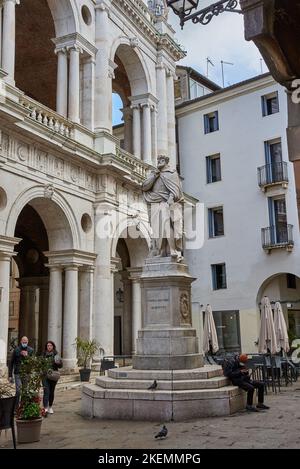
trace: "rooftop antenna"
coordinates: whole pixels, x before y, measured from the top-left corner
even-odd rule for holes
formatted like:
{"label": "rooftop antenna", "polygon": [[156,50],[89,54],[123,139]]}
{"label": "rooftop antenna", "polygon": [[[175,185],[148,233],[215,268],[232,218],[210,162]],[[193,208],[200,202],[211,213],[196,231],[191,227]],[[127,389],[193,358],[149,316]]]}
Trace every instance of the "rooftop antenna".
{"label": "rooftop antenna", "polygon": [[213,66],[214,68],[214,63],[212,61],[208,56],[206,60],[207,62],[207,73],[206,75],[208,79],[209,76],[209,65]]}
{"label": "rooftop antenna", "polygon": [[264,59],[260,58],[261,73],[262,75],[263,73],[263,60]]}
{"label": "rooftop antenna", "polygon": [[222,76],[223,89],[224,87],[225,89],[225,82],[224,69],[224,65],[229,65],[233,66],[234,64],[230,62],[228,62],[221,60]]}

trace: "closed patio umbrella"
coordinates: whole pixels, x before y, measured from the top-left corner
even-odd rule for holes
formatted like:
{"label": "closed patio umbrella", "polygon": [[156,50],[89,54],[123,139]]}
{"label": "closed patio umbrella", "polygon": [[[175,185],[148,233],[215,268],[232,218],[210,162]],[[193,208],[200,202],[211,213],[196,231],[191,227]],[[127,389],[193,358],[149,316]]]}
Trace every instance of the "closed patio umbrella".
{"label": "closed patio umbrella", "polygon": [[216,353],[219,349],[217,334],[214,320],[211,306],[207,305],[205,312],[204,324],[203,339],[203,350],[205,354],[211,351],[213,352],[211,353]]}
{"label": "closed patio umbrella", "polygon": [[261,305],[261,320],[259,338],[259,353],[269,353],[274,354],[278,352],[278,347],[276,337],[271,304],[269,299],[266,295],[262,300]]}
{"label": "closed patio umbrella", "polygon": [[276,302],[275,304],[274,317],[274,324],[276,337],[278,348],[282,349],[283,351],[287,353],[290,349],[289,344],[289,338],[288,336],[286,323],[280,302]]}

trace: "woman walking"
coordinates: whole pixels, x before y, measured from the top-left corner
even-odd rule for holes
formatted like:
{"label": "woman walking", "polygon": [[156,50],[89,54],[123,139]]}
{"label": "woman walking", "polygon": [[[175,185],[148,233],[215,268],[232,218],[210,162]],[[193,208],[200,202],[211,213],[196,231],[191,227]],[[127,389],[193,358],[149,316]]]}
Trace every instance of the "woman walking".
{"label": "woman walking", "polygon": [[[43,405],[46,413],[53,414],[53,407],[55,388],[59,377],[58,373],[58,369],[62,367],[62,361],[56,349],[54,342],[48,341],[45,345],[43,356],[49,359],[50,363],[50,367],[49,371],[47,375],[43,381],[44,390],[43,401]],[[52,370],[55,373],[51,373]]]}

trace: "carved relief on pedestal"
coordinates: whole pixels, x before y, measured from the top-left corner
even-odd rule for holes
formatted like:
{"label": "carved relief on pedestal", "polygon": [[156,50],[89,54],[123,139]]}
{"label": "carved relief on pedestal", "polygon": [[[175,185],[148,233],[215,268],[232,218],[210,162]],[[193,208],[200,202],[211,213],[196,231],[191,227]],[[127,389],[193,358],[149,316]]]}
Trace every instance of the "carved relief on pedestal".
{"label": "carved relief on pedestal", "polygon": [[191,316],[190,305],[189,296],[187,292],[185,292],[181,294],[180,299],[180,311],[182,319],[182,322],[185,324],[191,324]]}

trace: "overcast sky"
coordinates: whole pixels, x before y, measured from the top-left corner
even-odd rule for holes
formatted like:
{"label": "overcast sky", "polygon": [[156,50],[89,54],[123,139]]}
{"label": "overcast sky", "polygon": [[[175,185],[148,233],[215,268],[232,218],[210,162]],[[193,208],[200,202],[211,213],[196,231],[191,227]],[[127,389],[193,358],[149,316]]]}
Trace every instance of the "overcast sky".
{"label": "overcast sky", "polygon": [[[176,32],[175,37],[177,41],[187,53],[186,57],[178,64],[190,66],[194,68],[199,72],[205,75],[207,74],[207,56],[214,63],[214,67],[209,65],[209,78],[222,86],[221,60],[235,64],[233,65],[224,65],[224,70],[225,86],[228,86],[267,71],[266,65],[260,61],[261,57],[257,48],[252,42],[247,42],[244,38],[243,16],[235,13],[224,13],[217,17],[213,18],[210,24],[205,26],[191,23],[191,21],[187,22],[181,31],[178,17],[170,10],[168,18],[168,22],[172,25]],[[113,101],[113,125],[120,124],[122,115],[119,110],[122,105],[120,97],[114,94]],[[212,3],[212,0],[199,0],[202,5]]]}
{"label": "overcast sky", "polygon": [[[268,72],[265,64],[261,64],[259,51],[252,42],[247,42],[244,38],[243,16],[236,13],[223,13],[218,17],[214,17],[209,25],[193,24],[190,20],[185,24],[183,30],[180,29],[178,17],[170,10],[169,14],[168,21],[176,31],[176,38],[180,45],[187,51],[187,55],[179,64],[191,66],[201,73],[205,75],[207,74],[206,58],[209,57],[215,66],[209,66],[209,78],[222,86],[221,60],[235,64],[233,65],[224,65],[225,85],[229,85],[257,75],[261,73],[261,67],[263,67],[263,72]],[[205,0],[199,0],[202,5],[209,2]]]}

